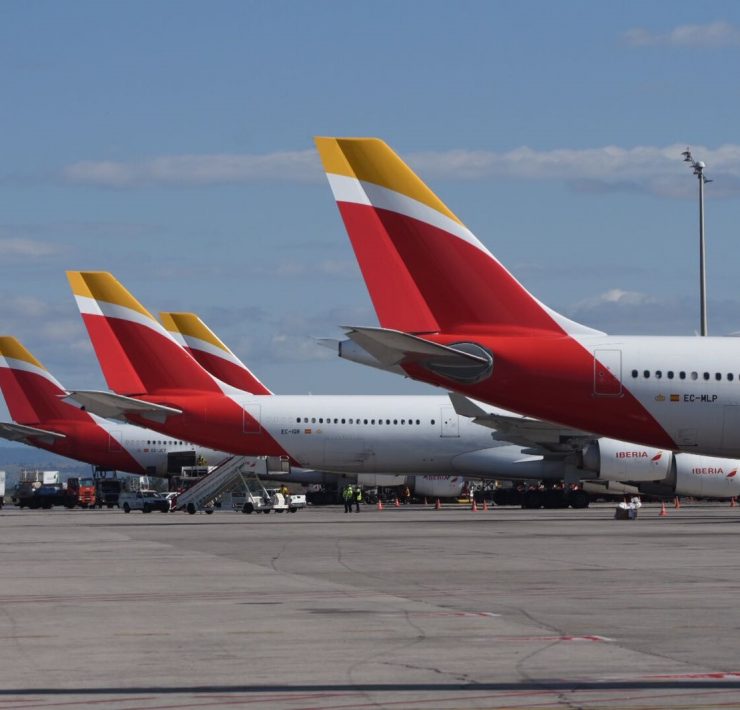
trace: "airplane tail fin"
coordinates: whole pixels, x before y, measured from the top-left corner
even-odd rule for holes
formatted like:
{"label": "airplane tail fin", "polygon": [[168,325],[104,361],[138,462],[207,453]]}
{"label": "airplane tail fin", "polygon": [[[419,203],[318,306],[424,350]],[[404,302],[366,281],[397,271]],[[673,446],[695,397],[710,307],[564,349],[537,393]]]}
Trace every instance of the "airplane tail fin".
{"label": "airplane tail fin", "polygon": [[574,322],[546,307],[526,290],[386,143],[378,139],[318,137],[316,143],[322,162],[381,324],[385,328],[415,333],[481,331],[505,334],[540,332],[584,334],[598,332]]}
{"label": "airplane tail fin", "polygon": [[196,314],[183,312],[160,312],[160,319],[165,328],[178,343],[208,371],[222,381],[232,386],[251,394],[268,395],[273,394],[216,335]]}
{"label": "airplane tail fin", "polygon": [[38,424],[55,420],[69,420],[88,421],[90,415],[68,404],[59,398],[66,394],[63,387],[39,361],[15,337],[3,336],[0,339],[0,386],[12,419],[19,424]]}
{"label": "airplane tail fin", "polygon": [[153,316],[109,272],[83,272],[69,271],[67,276],[108,385],[116,394],[131,395],[169,391],[186,392],[222,392],[219,383],[196,362],[171,336]]}

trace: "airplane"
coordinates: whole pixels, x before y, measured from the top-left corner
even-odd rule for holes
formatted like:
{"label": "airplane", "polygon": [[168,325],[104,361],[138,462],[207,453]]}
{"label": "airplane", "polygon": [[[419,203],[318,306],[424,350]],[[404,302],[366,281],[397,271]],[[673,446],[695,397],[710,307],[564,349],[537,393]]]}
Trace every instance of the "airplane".
{"label": "airplane", "polygon": [[0,386],[13,422],[0,422],[0,437],[20,442],[96,466],[101,470],[115,470],[142,475],[163,475],[180,472],[182,465],[191,465],[202,459],[213,465],[224,459],[227,454],[198,446],[129,424],[114,423],[78,408],[62,400],[67,393],[63,387],[39,361],[14,337],[0,335]]}
{"label": "airplane", "polygon": [[685,484],[691,467],[715,468],[725,488],[736,484],[730,468],[738,469],[735,461],[705,463],[702,456],[678,460],[667,451],[604,439],[588,442],[573,464],[570,448],[561,449],[556,439],[544,443],[550,435],[545,428],[539,449],[505,440],[519,435],[515,429],[499,434],[494,426],[507,412],[473,411],[462,417],[446,396],[314,396],[250,395],[212,376],[192,358],[160,323],[108,272],[68,272],[69,280],[108,384],[117,393],[74,390],[70,398],[106,416],[123,417],[136,424],[150,424],[155,429],[247,456],[281,456],[293,465],[341,473],[389,473],[415,475],[455,474],[485,478],[540,480],[589,479],[647,482],[662,481],[672,490]]}
{"label": "airplane", "polygon": [[740,341],[736,338],[611,336],[568,319],[535,299],[387,144],[379,139],[320,137],[316,145],[378,317],[380,327],[350,327],[339,351],[343,357],[386,369],[459,393],[458,405],[470,408],[500,407],[520,415],[554,423],[553,435],[559,427],[668,450],[729,457],[740,457]]}

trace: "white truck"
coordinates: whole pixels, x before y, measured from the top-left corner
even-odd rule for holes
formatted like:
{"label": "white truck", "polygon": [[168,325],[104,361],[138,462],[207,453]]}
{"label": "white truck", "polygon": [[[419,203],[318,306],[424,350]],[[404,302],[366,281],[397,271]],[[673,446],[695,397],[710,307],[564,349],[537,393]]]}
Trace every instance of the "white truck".
{"label": "white truck", "polygon": [[170,502],[158,492],[153,490],[142,489],[137,491],[130,491],[122,492],[119,497],[119,506],[123,509],[125,513],[129,513],[133,510],[140,510],[144,513],[149,513],[155,510],[166,513],[170,511]]}

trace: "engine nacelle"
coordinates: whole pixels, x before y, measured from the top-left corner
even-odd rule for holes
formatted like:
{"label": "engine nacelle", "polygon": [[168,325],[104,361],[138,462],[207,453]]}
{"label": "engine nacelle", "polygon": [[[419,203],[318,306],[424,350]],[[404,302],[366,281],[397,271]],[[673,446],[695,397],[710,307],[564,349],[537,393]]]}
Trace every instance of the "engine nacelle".
{"label": "engine nacelle", "polygon": [[583,466],[585,470],[593,472],[599,480],[630,482],[653,481],[662,481],[669,475],[673,458],[672,452],[623,442],[605,438],[601,438],[587,445],[583,452]]}
{"label": "engine nacelle", "polygon": [[740,496],[740,460],[702,456],[682,453],[675,457],[676,465],[676,473],[675,494],[703,497],[729,498],[735,496]]}

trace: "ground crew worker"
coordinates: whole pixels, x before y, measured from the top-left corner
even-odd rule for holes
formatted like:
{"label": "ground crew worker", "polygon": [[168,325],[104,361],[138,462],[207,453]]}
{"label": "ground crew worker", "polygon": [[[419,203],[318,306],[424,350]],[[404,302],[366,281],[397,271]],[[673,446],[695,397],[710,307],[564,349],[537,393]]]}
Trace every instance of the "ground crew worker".
{"label": "ground crew worker", "polygon": [[360,504],[362,501],[362,490],[360,486],[357,486],[354,496],[355,503],[356,507],[356,512],[360,512]]}
{"label": "ground crew worker", "polygon": [[345,509],[345,513],[352,513],[353,490],[351,485],[347,485],[343,491],[343,496]]}

